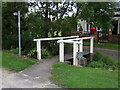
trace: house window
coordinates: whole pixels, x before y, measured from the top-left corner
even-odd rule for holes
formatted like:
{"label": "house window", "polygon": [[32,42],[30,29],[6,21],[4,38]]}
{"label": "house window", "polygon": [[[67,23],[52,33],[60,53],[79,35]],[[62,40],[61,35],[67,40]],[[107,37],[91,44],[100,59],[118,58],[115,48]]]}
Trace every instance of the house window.
{"label": "house window", "polygon": [[89,31],[89,24],[87,24],[87,31]]}

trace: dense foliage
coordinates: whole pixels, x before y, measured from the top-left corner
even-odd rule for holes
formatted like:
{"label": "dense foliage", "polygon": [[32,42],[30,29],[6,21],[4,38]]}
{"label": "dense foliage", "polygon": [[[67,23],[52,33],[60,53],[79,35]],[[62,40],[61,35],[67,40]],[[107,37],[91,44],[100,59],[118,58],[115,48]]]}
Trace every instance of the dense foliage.
{"label": "dense foliage", "polygon": [[26,25],[25,18],[25,14],[27,13],[28,9],[28,4],[24,2],[3,2],[2,5],[2,40],[3,38],[2,42],[3,40],[2,45],[3,43],[2,47],[6,49],[16,48],[17,46],[18,40],[17,35],[18,37],[17,24],[17,16],[14,16],[13,13],[18,11],[19,9],[21,12],[21,31],[23,32],[26,28],[25,29]]}

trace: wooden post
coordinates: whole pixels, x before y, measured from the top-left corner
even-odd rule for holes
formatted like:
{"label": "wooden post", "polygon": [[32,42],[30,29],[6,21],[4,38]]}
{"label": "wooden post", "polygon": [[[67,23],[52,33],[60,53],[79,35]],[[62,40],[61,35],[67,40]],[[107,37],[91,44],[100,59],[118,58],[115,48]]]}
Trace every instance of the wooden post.
{"label": "wooden post", "polygon": [[37,59],[40,60],[41,60],[41,41],[39,39],[37,42]]}
{"label": "wooden post", "polygon": [[90,41],[90,53],[93,53],[93,38],[91,38]]}
{"label": "wooden post", "polygon": [[59,56],[60,62],[64,62],[64,44],[65,43],[61,42],[59,44]]}
{"label": "wooden post", "polygon": [[76,57],[77,55],[78,49],[78,45],[75,41],[73,44],[73,65],[77,66],[78,65],[78,61]]}

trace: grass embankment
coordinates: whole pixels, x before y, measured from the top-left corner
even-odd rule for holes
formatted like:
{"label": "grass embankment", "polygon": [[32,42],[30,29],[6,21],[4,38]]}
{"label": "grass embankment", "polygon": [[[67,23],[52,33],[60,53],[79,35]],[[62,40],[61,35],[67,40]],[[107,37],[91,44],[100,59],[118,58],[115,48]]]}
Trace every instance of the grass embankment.
{"label": "grass embankment", "polygon": [[[98,44],[98,42],[94,42],[94,47],[101,48],[109,49],[116,50],[120,50],[119,46],[120,48],[120,44],[116,43],[112,43],[108,42],[106,43],[102,43]],[[84,45],[87,46],[89,46],[89,41],[84,41]]]}
{"label": "grass embankment", "polygon": [[26,59],[13,55],[12,54],[7,52],[8,51],[3,51],[2,54],[2,66],[11,70],[13,70],[17,72],[18,72],[25,69],[25,68],[29,67],[34,64],[38,62],[36,60],[32,60]]}
{"label": "grass embankment", "polygon": [[67,88],[118,88],[118,71],[109,71],[102,69],[98,69],[87,67],[77,67],[69,65],[68,65],[61,63],[55,63],[53,66],[52,74],[53,76],[49,78],[52,80],[52,81],[62,87]]}

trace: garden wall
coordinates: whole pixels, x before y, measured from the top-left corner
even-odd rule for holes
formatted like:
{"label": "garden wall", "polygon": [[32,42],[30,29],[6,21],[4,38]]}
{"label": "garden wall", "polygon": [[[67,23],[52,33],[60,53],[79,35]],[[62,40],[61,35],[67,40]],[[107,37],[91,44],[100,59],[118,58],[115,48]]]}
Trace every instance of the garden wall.
{"label": "garden wall", "polygon": [[119,43],[120,41],[120,35],[109,35],[108,39],[110,42],[114,42]]}

